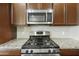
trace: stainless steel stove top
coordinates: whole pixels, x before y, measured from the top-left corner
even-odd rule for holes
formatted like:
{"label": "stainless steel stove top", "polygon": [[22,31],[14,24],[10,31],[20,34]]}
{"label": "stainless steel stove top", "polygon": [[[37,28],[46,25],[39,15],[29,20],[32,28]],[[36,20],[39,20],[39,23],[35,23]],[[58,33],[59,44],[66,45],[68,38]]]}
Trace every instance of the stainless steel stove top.
{"label": "stainless steel stove top", "polygon": [[35,37],[36,36],[34,36],[30,37],[30,39],[23,45],[22,49],[27,49],[25,48],[30,49],[37,49],[40,48],[38,49],[45,48],[59,48],[59,46],[52,40],[47,36],[41,36],[43,37],[39,36]]}

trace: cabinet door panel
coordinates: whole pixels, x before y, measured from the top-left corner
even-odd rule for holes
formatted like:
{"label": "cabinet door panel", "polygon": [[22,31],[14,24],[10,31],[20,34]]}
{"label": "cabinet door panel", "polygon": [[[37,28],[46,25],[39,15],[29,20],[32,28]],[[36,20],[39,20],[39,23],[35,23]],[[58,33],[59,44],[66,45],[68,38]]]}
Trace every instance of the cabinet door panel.
{"label": "cabinet door panel", "polygon": [[48,8],[52,9],[52,3],[28,3],[28,9],[50,9]]}
{"label": "cabinet door panel", "polygon": [[[10,4],[6,3],[0,3],[0,44],[4,43],[12,39],[13,37],[13,32],[12,29],[13,31],[12,27],[13,28],[11,24],[11,22],[10,15],[11,17],[10,12]],[[15,28],[14,27],[14,29],[15,29]]]}
{"label": "cabinet door panel", "polygon": [[64,7],[65,9],[64,3],[54,3],[53,6],[54,11],[54,15],[53,24],[56,25],[64,25],[65,23],[65,18],[64,20],[65,16],[65,11]]}
{"label": "cabinet door panel", "polygon": [[37,3],[27,3],[27,8],[30,9],[39,9],[39,4]]}
{"label": "cabinet door panel", "polygon": [[21,54],[20,50],[14,49],[10,49],[6,50],[1,50],[0,52],[0,56],[20,56]]}
{"label": "cabinet door panel", "polygon": [[13,10],[12,14],[13,14],[12,16],[13,20],[12,18],[13,22],[12,23],[16,25],[25,25],[26,21],[26,4],[24,3],[13,3],[12,6],[13,7],[12,10],[13,8],[12,12]]}
{"label": "cabinet door panel", "polygon": [[40,9],[52,9],[52,3],[39,3],[40,7]]}
{"label": "cabinet door panel", "polygon": [[73,25],[77,24],[77,3],[67,3],[66,6],[66,24],[69,25]]}
{"label": "cabinet door panel", "polygon": [[60,49],[60,52],[61,56],[79,56],[79,52],[78,54],[79,50],[77,49]]}

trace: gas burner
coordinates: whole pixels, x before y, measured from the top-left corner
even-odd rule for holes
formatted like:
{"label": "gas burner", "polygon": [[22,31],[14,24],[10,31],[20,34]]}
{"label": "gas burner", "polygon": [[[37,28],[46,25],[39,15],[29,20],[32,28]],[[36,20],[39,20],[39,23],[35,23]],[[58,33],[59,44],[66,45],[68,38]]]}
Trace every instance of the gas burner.
{"label": "gas burner", "polygon": [[50,45],[50,43],[46,43],[46,45]]}
{"label": "gas burner", "polygon": [[46,39],[44,42],[48,42]]}

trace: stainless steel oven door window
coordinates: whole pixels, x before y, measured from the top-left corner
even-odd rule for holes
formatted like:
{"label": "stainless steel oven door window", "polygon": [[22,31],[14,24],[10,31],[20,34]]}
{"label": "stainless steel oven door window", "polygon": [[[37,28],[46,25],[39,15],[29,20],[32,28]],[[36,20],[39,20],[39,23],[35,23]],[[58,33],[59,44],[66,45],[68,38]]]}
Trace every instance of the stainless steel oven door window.
{"label": "stainless steel oven door window", "polygon": [[46,22],[46,13],[28,13],[28,21],[31,22]]}

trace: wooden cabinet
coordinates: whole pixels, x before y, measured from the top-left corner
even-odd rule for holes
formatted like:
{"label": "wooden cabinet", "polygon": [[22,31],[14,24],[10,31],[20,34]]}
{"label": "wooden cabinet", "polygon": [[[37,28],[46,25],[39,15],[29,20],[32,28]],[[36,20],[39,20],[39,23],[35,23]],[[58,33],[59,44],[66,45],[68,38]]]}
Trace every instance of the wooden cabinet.
{"label": "wooden cabinet", "polygon": [[39,4],[37,3],[27,3],[27,9],[39,9]]}
{"label": "wooden cabinet", "polygon": [[14,32],[15,28],[12,24],[11,26],[11,19],[10,15],[11,17],[10,10],[11,12],[10,8],[10,4],[6,3],[0,3],[0,44],[4,43],[10,40],[15,36],[12,34],[16,32]]}
{"label": "wooden cabinet", "polygon": [[52,3],[40,3],[40,9],[52,9]]}
{"label": "wooden cabinet", "polygon": [[64,25],[65,23],[65,13],[64,15],[65,11],[64,7],[65,9],[64,4],[64,3],[57,3],[53,4],[54,15],[52,16],[54,17],[53,20],[53,24],[56,25]]}
{"label": "wooden cabinet", "polygon": [[77,3],[26,3],[28,4],[22,3],[13,3],[11,6],[11,16],[12,14],[11,19],[11,23],[15,25],[25,25],[27,22],[27,14],[26,10],[29,9],[42,9],[40,10],[45,9],[52,9],[53,11],[53,17],[52,15],[53,19],[53,25],[77,25],[78,24],[77,13]]}
{"label": "wooden cabinet", "polygon": [[9,49],[7,50],[0,50],[0,56],[20,56],[21,55],[21,51],[17,49]]}
{"label": "wooden cabinet", "polygon": [[11,5],[11,24],[18,25],[25,25],[27,22],[27,9],[47,9],[51,8],[52,10],[52,4],[50,3],[26,3],[28,4],[24,3],[14,3],[12,4]]}
{"label": "wooden cabinet", "polygon": [[26,4],[24,3],[15,3],[11,4],[11,23],[15,25],[25,25],[26,23],[27,18],[26,17],[27,12],[26,11]]}
{"label": "wooden cabinet", "polygon": [[56,25],[77,25],[78,24],[77,21],[78,21],[77,18],[77,4],[75,3],[65,3],[67,4],[63,3],[54,3],[53,6],[54,11],[54,15],[53,24]]}
{"label": "wooden cabinet", "polygon": [[52,3],[27,3],[27,8],[30,9],[50,9],[48,8],[52,9]]}
{"label": "wooden cabinet", "polygon": [[67,3],[66,6],[66,24],[69,25],[74,25],[78,24],[77,21],[78,21],[77,18],[77,3]]}
{"label": "wooden cabinet", "polygon": [[60,52],[61,56],[79,56],[79,49],[60,49]]}

